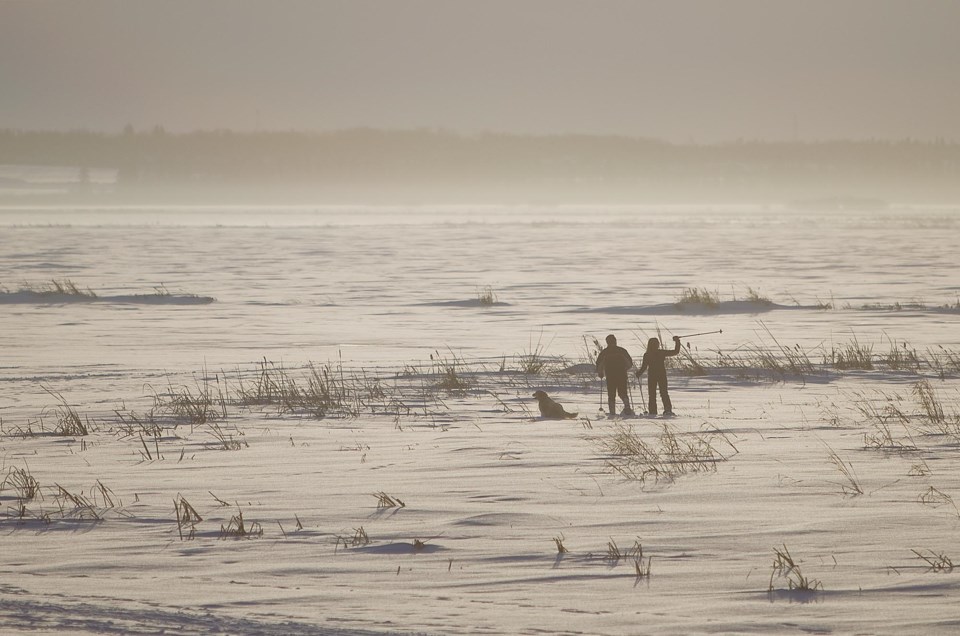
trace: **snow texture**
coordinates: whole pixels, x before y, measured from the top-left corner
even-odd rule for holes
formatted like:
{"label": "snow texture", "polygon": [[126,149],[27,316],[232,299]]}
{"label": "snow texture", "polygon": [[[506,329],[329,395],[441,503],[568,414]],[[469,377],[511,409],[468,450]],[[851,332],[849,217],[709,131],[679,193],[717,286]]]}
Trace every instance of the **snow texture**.
{"label": "snow texture", "polygon": [[[751,208],[271,208],[0,210],[0,437],[1,479],[0,633],[369,634],[406,633],[600,634],[675,633],[939,633],[960,628],[954,604],[960,581],[952,566],[960,520],[960,432],[952,424],[960,407],[957,240],[960,211],[945,207],[842,215]],[[613,332],[638,361],[647,338],[722,329],[723,333],[685,340],[681,366],[668,371],[676,418],[605,419],[605,389],[592,371],[593,342]],[[663,463],[643,480],[624,476],[640,460],[609,450],[617,435],[657,450]],[[96,293],[97,302],[54,301],[22,293],[53,281],[69,280]],[[281,381],[344,390],[338,404],[277,399]],[[562,421],[540,419],[532,391],[544,390],[581,418]],[[662,444],[709,440],[715,453],[695,466]],[[720,296],[718,307],[676,307],[684,289],[705,289]],[[840,368],[836,354],[858,349],[872,364]],[[201,394],[212,397],[200,418],[188,410]],[[633,403],[642,409],[646,386],[632,383]],[[788,550],[795,568],[777,567],[777,550]],[[478,289],[494,290],[497,304],[479,302]],[[751,289],[771,302],[746,302]],[[148,300],[157,286],[173,295]]]}

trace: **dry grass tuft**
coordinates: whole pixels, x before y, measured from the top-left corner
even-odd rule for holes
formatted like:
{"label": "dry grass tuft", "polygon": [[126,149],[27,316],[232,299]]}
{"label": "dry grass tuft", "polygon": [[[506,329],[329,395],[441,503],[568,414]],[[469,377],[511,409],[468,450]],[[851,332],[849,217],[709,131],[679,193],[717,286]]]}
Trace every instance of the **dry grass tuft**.
{"label": "dry grass tuft", "polygon": [[956,413],[947,414],[941,400],[928,380],[921,380],[914,385],[913,392],[923,415],[928,423],[928,429],[939,434],[949,435],[957,437],[960,432],[960,416]]}
{"label": "dry grass tuft", "polygon": [[688,342],[687,347],[681,347],[679,355],[666,359],[670,369],[675,369],[684,375],[698,377],[708,375],[708,370],[705,362],[697,357]]}
{"label": "dry grass tuft", "polygon": [[830,482],[839,486],[842,493],[846,496],[858,496],[864,494],[863,488],[855,471],[852,465],[839,456],[832,448],[825,444],[828,451],[828,457],[831,462],[836,468],[843,479],[841,482]]}
{"label": "dry grass tuft", "polygon": [[548,369],[549,363],[549,359],[544,355],[545,351],[545,347],[542,343],[542,331],[535,345],[532,341],[532,337],[527,351],[517,356],[520,372],[525,375],[539,375],[543,373]]}
{"label": "dry grass tuft", "polygon": [[802,377],[814,374],[816,370],[809,357],[808,353],[797,344],[792,347],[786,347],[780,343],[767,326],[761,322],[762,327],[775,344],[782,357],[778,357],[768,350],[757,350],[761,367],[775,372],[782,377],[792,375]]}
{"label": "dry grass tuft", "polygon": [[681,309],[685,306],[699,306],[709,308],[715,308],[720,305],[721,300],[718,291],[712,292],[704,287],[701,288],[691,287],[683,290],[675,302],[676,306]]}
{"label": "dry grass tuft", "polygon": [[874,368],[873,363],[873,345],[861,344],[854,334],[853,340],[837,348],[831,348],[829,359],[829,364],[834,368],[840,370],[871,370]]}
{"label": "dry grass tuft", "polygon": [[103,510],[99,508],[89,499],[80,492],[76,493],[71,493],[57,483],[54,500],[59,509],[60,517],[64,519],[68,518],[72,519],[88,521],[101,521],[103,518]]}
{"label": "dry grass tuft", "polygon": [[226,526],[221,525],[219,539],[223,540],[229,538],[258,538],[263,536],[263,528],[259,522],[253,522],[248,526],[243,517],[242,511],[237,504],[238,513],[231,518]]}
{"label": "dry grass tuft", "polygon": [[595,439],[602,451],[609,456],[606,462],[610,469],[629,479],[645,483],[649,480],[656,482],[670,481],[683,474],[712,471],[716,470],[717,463],[728,460],[728,456],[717,448],[722,444],[735,454],[737,450],[726,435],[715,429],[700,430],[696,432],[684,433],[667,423],[660,423],[660,432],[656,440],[646,440],[636,430],[632,424],[618,420],[609,434]]}
{"label": "dry grass tuft", "polygon": [[799,565],[794,561],[785,544],[780,548],[774,548],[775,557],[773,562],[768,591],[772,593],[775,589],[774,580],[780,578],[786,579],[789,590],[810,593],[824,590],[821,581],[804,576],[801,571]]}
{"label": "dry grass tuft", "polygon": [[176,387],[169,385],[165,393],[154,392],[154,411],[167,414],[177,423],[186,423],[192,425],[202,425],[212,421],[225,419],[227,415],[227,399],[221,386],[219,376],[215,376],[212,383],[205,375],[203,382],[198,382],[195,389],[186,386]]}
{"label": "dry grass tuft", "polygon": [[345,548],[358,547],[367,546],[370,542],[369,536],[362,525],[358,528],[354,528],[354,533],[352,537],[348,537],[340,535],[336,537],[335,553],[341,545]]}
{"label": "dry grass tuft", "polygon": [[323,365],[308,364],[298,379],[284,368],[282,364],[275,364],[264,359],[260,362],[253,381],[245,382],[243,376],[238,371],[239,385],[239,403],[243,406],[276,406],[278,413],[306,413],[318,419],[334,414],[356,415],[359,411],[360,394],[365,393],[370,397],[383,396],[377,382],[360,382],[366,379],[362,374],[352,379],[357,386],[349,387],[341,362],[334,366],[328,363]]}
{"label": "dry grass tuft", "polygon": [[562,533],[559,537],[553,537],[553,541],[556,547],[558,555],[563,555],[569,552],[564,544],[565,538]]}
{"label": "dry grass tuft", "polygon": [[23,469],[15,467],[11,467],[3,481],[0,485],[0,492],[9,489],[13,491],[16,498],[22,509],[25,504],[30,502],[39,496],[42,500],[42,494],[39,483],[32,475],[29,471],[28,466]]}
{"label": "dry grass tuft", "polygon": [[498,302],[498,298],[495,292],[491,286],[488,285],[477,289],[477,300],[481,306],[493,306]]}
{"label": "dry grass tuft", "polygon": [[886,357],[881,359],[881,362],[891,370],[906,371],[913,373],[917,373],[921,370],[922,363],[921,359],[916,350],[909,347],[908,343],[904,341],[898,345],[896,339],[891,339],[887,336],[890,346],[889,352]]}
{"label": "dry grass tuft", "polygon": [[[58,405],[52,409],[53,414],[57,422],[53,430],[54,434],[62,436],[85,436],[89,434],[90,430],[90,423],[88,418],[81,419],[78,413],[67,401],[62,394],[55,392],[44,386],[43,390],[58,400]],[[51,409],[46,409],[44,413],[49,413]]]}
{"label": "dry grass tuft", "polygon": [[243,438],[244,434],[241,430],[236,433],[236,437],[233,433],[224,430],[218,423],[211,422],[209,426],[209,434],[213,436],[217,443],[217,448],[224,450],[235,451],[250,446]]}
{"label": "dry grass tuft", "polygon": [[[910,419],[898,405],[896,398],[882,394],[885,403],[880,408],[875,401],[860,395],[856,398],[854,403],[857,411],[866,418],[866,425],[873,429],[864,433],[864,447],[876,450],[899,452],[917,451],[918,448],[908,427]],[[902,428],[908,442],[906,443],[894,436],[893,429],[894,424]]]}
{"label": "dry grass tuft", "polygon": [[915,554],[917,558],[927,563],[931,572],[944,573],[948,573],[952,571],[954,567],[951,559],[943,554],[927,550],[928,554],[924,554],[917,550],[910,550]]}
{"label": "dry grass tuft", "polygon": [[611,537],[607,545],[607,550],[604,559],[609,562],[612,566],[616,566],[621,559],[631,559],[634,563],[637,578],[649,578],[651,557],[644,559],[643,548],[639,540],[635,540],[633,546],[625,551],[621,551],[615,540]]}
{"label": "dry grass tuft", "polygon": [[649,579],[651,574],[651,569],[652,557],[648,556],[645,561],[641,546],[638,553],[633,556],[635,576],[636,580]]}
{"label": "dry grass tuft", "polygon": [[960,511],[952,497],[948,494],[932,486],[918,496],[919,503],[936,508],[941,506],[948,505],[952,508],[957,517],[960,518]]}
{"label": "dry grass tuft", "polygon": [[937,345],[937,350],[928,349],[926,358],[932,368],[936,371],[939,379],[944,380],[949,375],[955,375],[960,373],[960,352],[947,349],[941,345]]}
{"label": "dry grass tuft", "polygon": [[396,508],[394,507],[404,508],[406,504],[398,498],[389,495],[382,491],[381,491],[371,495],[377,498],[377,509]]}
{"label": "dry grass tuft", "polygon": [[114,413],[117,419],[116,428],[120,435],[131,436],[137,435],[157,438],[163,435],[164,429],[162,424],[157,418],[153,409],[144,414],[140,414],[134,411],[115,409]]}
{"label": "dry grass tuft", "polygon": [[363,526],[359,526],[361,527],[354,529],[355,531],[354,535],[351,541],[351,546],[355,547],[369,545],[370,540]]}
{"label": "dry grass tuft", "polygon": [[196,525],[203,520],[193,507],[182,495],[178,494],[174,500],[175,508],[175,512],[178,528],[178,532],[181,542],[185,539],[184,532],[186,529],[186,540],[192,540],[195,536]]}
{"label": "dry grass tuft", "polygon": [[77,298],[92,299],[97,298],[97,294],[89,289],[81,289],[76,283],[69,279],[52,279],[49,283],[36,286],[27,285],[21,287],[19,291],[24,292],[29,292],[44,296],[68,296]]}
{"label": "dry grass tuft", "polygon": [[451,351],[448,357],[440,354],[438,350],[431,354],[432,373],[437,377],[436,388],[451,392],[464,392],[473,385],[472,381],[462,373],[466,363]]}

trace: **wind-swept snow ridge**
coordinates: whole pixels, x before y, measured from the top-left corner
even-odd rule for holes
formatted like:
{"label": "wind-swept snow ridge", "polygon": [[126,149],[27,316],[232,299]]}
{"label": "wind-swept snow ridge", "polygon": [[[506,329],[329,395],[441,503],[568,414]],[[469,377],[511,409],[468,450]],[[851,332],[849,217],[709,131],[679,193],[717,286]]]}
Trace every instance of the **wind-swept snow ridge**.
{"label": "wind-swept snow ridge", "polygon": [[0,304],[59,304],[82,303],[129,304],[164,305],[196,305],[209,304],[215,302],[215,298],[190,294],[142,294],[100,295],[67,293],[29,290],[22,290],[15,292],[0,292]]}
{"label": "wind-swept snow ridge", "polygon": [[771,302],[763,302],[731,300],[732,301],[721,301],[715,304],[683,303],[667,303],[648,305],[626,305],[616,306],[586,307],[568,310],[573,312],[598,313],[628,315],[648,315],[652,316],[669,315],[713,315],[736,314],[755,314],[778,310],[814,309],[814,307],[792,306],[778,304]]}

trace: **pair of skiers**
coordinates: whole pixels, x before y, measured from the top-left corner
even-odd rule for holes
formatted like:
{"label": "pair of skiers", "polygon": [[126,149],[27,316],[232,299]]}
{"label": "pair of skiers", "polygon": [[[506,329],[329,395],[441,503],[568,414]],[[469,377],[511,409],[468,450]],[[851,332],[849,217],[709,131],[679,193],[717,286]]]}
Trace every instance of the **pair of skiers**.
{"label": "pair of skiers", "polygon": [[[616,337],[611,334],[606,337],[607,347],[602,350],[597,359],[596,367],[598,375],[601,379],[606,376],[609,412],[611,415],[616,413],[616,397],[619,395],[624,405],[623,415],[634,415],[629,399],[628,382],[628,371],[633,365],[633,361],[626,349],[617,345]],[[658,390],[663,403],[664,415],[672,415],[672,404],[669,398],[665,363],[665,358],[678,355],[681,345],[679,336],[673,336],[675,346],[673,350],[661,350],[659,338],[650,338],[642,360],[640,369],[636,371],[636,376],[639,381],[644,371],[648,371],[648,410],[651,415],[657,415],[657,406],[656,395]]]}

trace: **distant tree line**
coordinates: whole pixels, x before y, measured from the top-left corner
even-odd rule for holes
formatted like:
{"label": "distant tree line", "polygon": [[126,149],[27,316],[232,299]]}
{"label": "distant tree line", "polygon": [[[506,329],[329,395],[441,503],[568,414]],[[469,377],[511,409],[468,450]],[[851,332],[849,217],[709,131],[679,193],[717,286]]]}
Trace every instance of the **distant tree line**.
{"label": "distant tree line", "polygon": [[951,142],[887,141],[839,141],[808,143],[748,141],[706,145],[678,145],[650,139],[609,136],[569,135],[541,136],[502,134],[462,135],[444,131],[355,129],[325,133],[214,131],[172,134],[159,127],[139,132],[129,126],[120,133],[0,131],[0,164],[76,166],[84,170],[110,168],[119,171],[114,194],[135,197],[137,193],[178,192],[288,192],[315,199],[350,200],[403,198],[553,200],[623,200],[698,199],[779,200],[809,196],[851,195],[923,201],[960,201],[960,144]]}

